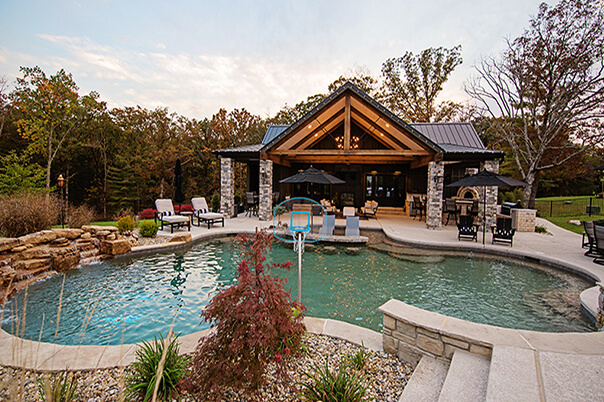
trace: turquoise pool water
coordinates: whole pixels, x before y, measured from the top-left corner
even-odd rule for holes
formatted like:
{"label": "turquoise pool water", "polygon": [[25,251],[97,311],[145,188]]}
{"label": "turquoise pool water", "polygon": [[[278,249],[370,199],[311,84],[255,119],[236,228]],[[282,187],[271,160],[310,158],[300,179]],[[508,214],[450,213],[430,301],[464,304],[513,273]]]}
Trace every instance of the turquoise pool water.
{"label": "turquoise pool water", "polygon": [[[303,261],[302,298],[310,316],[337,319],[380,331],[382,318],[377,308],[392,297],[418,307],[471,321],[513,328],[552,332],[589,331],[595,329],[583,318],[578,305],[578,293],[591,285],[577,276],[545,268],[539,269],[507,261],[472,257],[444,257],[436,255],[400,255],[397,248],[382,247],[391,252],[380,251],[364,247],[356,248],[315,246],[307,248]],[[53,342],[62,344],[110,344],[131,343],[150,338],[158,331],[166,333],[173,319],[175,332],[185,334],[208,328],[209,324],[200,322],[200,313],[215,292],[232,283],[239,254],[230,239],[221,239],[198,244],[184,251],[115,260],[91,265],[67,272],[62,298],[60,320],[57,331],[57,315],[63,275],[58,275],[30,286],[27,295],[25,338]],[[25,298],[25,291],[21,291],[6,304],[3,313],[3,329],[14,334]],[[275,244],[268,260],[277,261],[296,260],[296,254],[285,245]],[[295,263],[292,271],[276,270],[276,274],[286,277],[293,294],[297,295],[297,269]]]}

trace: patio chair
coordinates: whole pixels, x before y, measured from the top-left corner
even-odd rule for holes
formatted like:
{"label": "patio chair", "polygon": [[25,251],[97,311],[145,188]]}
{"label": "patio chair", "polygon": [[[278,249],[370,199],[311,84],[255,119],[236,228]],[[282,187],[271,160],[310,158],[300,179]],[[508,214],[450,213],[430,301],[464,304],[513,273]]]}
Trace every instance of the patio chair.
{"label": "patio chair", "polygon": [[584,228],[585,232],[583,233],[582,244],[582,248],[589,247],[587,251],[583,254],[591,257],[597,257],[598,255],[596,251],[595,238],[594,226],[595,226],[593,221],[582,221]]}
{"label": "patio chair", "polygon": [[478,226],[473,223],[473,216],[469,215],[460,215],[457,223],[458,231],[458,240],[466,238],[472,240],[477,241],[477,232]]}
{"label": "patio chair", "polygon": [[323,225],[320,230],[319,233],[320,235],[333,236],[333,234],[335,227],[335,215],[324,215],[323,218]]}
{"label": "patio chair", "polygon": [[156,223],[159,221],[161,226],[160,225],[160,230],[163,230],[165,224],[170,227],[171,234],[175,228],[187,227],[190,232],[191,228],[191,221],[188,216],[176,215],[171,199],[157,199],[155,203],[157,211],[156,211],[154,219]]}
{"label": "patio chair", "polygon": [[334,213],[336,212],[336,208],[332,205],[330,201],[326,199],[322,199],[320,202],[322,207],[325,209],[326,213]]}
{"label": "patio chair", "polygon": [[346,217],[354,217],[356,214],[355,208],[351,206],[347,206],[343,208],[343,216]]}
{"label": "patio chair", "polygon": [[421,221],[424,214],[425,205],[424,204],[419,196],[413,196],[413,200],[412,213],[414,213],[414,219],[419,216],[419,221]]}
{"label": "patio chair", "polygon": [[197,220],[196,226],[201,226],[201,222],[205,222],[210,230],[210,226],[216,223],[222,223],[222,227],[224,227],[224,216],[219,213],[210,212],[205,197],[197,197],[190,199],[194,209],[193,216],[193,223],[195,226],[195,220]]}
{"label": "patio chair", "polygon": [[345,236],[360,236],[359,223],[359,217],[357,216],[348,216],[346,219],[346,223]]}
{"label": "patio chair", "polygon": [[458,207],[455,199],[449,198],[445,200],[445,207],[443,211],[443,214],[447,213],[447,219],[445,225],[446,227],[448,224],[451,216],[452,214],[455,218],[455,222],[457,222],[457,217],[460,213],[460,209]]}
{"label": "patio chair", "polygon": [[374,201],[367,201],[364,207],[361,208],[361,213],[365,215],[367,217],[371,216],[375,217],[377,212],[378,207],[379,205],[377,201],[373,200]]}
{"label": "patio chair", "polygon": [[258,214],[258,206],[253,192],[247,192],[245,193],[246,201],[246,211],[245,216],[250,216],[254,215],[257,216]]}
{"label": "patio chair", "polygon": [[595,248],[596,258],[594,258],[593,262],[604,266],[604,226],[598,225],[594,225]]}
{"label": "patio chair", "polygon": [[513,237],[515,233],[515,229],[512,226],[512,219],[505,217],[497,217],[496,222],[496,226],[492,226],[492,245],[496,242],[502,242],[509,243],[511,247],[513,244]]}

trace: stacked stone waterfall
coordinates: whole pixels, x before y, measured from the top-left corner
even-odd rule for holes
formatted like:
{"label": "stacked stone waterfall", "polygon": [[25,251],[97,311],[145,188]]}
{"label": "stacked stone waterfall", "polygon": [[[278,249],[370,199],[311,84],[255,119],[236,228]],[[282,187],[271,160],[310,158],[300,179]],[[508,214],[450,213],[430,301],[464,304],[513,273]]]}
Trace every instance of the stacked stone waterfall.
{"label": "stacked stone waterfall", "polygon": [[83,226],[82,229],[55,229],[42,231],[15,238],[0,238],[0,294],[7,298],[19,290],[38,280],[59,272],[63,272],[74,268],[79,265],[110,258],[118,254],[129,252],[136,241],[132,239],[127,239],[118,234],[116,227]]}

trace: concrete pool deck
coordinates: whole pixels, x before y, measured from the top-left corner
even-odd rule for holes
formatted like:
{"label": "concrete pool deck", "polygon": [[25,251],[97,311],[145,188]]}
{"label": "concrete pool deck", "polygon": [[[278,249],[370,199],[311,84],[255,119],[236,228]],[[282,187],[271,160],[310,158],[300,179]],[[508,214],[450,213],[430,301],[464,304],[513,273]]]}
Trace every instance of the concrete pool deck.
{"label": "concrete pool deck", "polygon": [[[500,356],[517,355],[516,348],[534,353],[536,379],[531,386],[536,386],[541,400],[562,400],[569,397],[577,401],[590,396],[591,400],[601,399],[598,373],[604,372],[604,333],[578,334],[558,334],[518,331],[524,340],[510,345],[508,336],[492,333],[498,328],[455,320],[457,330],[463,333],[481,327],[487,334],[493,350],[493,359],[497,358],[497,372],[522,370],[513,359],[506,364],[501,363]],[[581,236],[558,227],[538,218],[538,224],[547,227],[549,234],[528,233],[518,232],[514,237],[514,246],[490,244],[490,232],[486,236],[486,245],[481,244],[483,234],[479,234],[479,242],[457,241],[457,228],[452,224],[439,230],[427,230],[424,223],[399,215],[378,215],[377,219],[360,220],[361,230],[383,231],[387,237],[400,243],[428,248],[455,251],[475,252],[526,259],[572,270],[595,280],[604,279],[604,267],[592,262],[592,258],[583,255],[585,250],[581,248]],[[90,370],[127,365],[134,360],[136,345],[106,346],[67,346],[42,343],[20,339],[1,330],[0,335],[0,365],[47,371],[68,370]],[[363,328],[337,321],[308,318],[307,323],[310,332],[323,334],[361,343],[373,350],[381,350],[381,334]],[[225,220],[225,228],[215,224],[210,230],[206,226],[192,227],[191,234],[194,240],[240,233],[254,233],[256,229],[269,227],[273,222],[260,222],[257,217],[238,217]],[[193,350],[203,332],[181,336],[181,351],[186,352]],[[133,248],[133,253],[164,251],[174,247],[183,247],[187,244],[175,244],[165,247],[150,246]],[[597,309],[597,293],[592,290],[587,301],[592,309]],[[344,220],[336,220],[336,228],[344,228]],[[186,232],[186,230],[176,230],[174,234]],[[482,336],[478,333],[467,336]],[[564,386],[569,381],[573,386]],[[161,233],[169,235],[169,230]],[[499,395],[494,390],[491,395]]]}

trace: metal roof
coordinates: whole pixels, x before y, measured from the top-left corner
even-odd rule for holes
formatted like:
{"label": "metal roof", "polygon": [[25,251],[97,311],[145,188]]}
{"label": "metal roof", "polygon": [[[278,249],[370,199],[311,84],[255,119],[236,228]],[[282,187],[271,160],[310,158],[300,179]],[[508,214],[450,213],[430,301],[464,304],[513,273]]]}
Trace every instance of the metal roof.
{"label": "metal roof", "polygon": [[477,149],[485,149],[485,148],[474,127],[471,123],[410,123],[411,126],[433,141],[441,146],[448,144]]}
{"label": "metal roof", "polygon": [[270,125],[268,128],[266,133],[263,138],[262,143],[262,145],[267,144],[277,137],[284,131],[290,127],[289,125]]}

